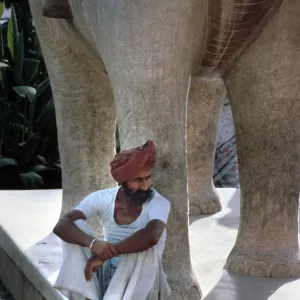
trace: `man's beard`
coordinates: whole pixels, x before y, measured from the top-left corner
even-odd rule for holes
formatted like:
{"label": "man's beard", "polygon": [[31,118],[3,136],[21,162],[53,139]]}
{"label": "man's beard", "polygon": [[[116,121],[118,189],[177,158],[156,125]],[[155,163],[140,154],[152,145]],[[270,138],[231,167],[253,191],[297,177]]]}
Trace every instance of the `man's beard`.
{"label": "man's beard", "polygon": [[147,200],[152,198],[153,192],[151,189],[146,190],[142,190],[140,189],[134,192],[130,190],[126,182],[125,184],[122,184],[123,190],[125,194],[129,201],[138,205],[140,205],[144,204]]}

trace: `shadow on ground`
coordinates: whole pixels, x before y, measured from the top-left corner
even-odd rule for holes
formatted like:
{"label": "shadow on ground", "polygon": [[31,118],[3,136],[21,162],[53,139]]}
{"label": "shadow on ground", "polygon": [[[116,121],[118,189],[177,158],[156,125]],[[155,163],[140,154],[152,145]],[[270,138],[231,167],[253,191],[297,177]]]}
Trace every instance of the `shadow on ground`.
{"label": "shadow on ground", "polygon": [[267,278],[247,276],[242,276],[242,275],[224,270],[222,276],[219,281],[215,286],[202,300],[267,300],[281,287],[287,283],[297,280],[296,278]]}
{"label": "shadow on ground", "polygon": [[235,190],[234,192],[227,196],[228,198],[224,200],[223,198],[221,201],[222,207],[221,211],[213,214],[199,215],[200,214],[195,215],[191,214],[189,216],[189,225],[192,225],[195,221],[212,217],[214,217],[218,219],[218,223],[223,226],[234,229],[237,229],[239,225],[240,207],[240,190]]}
{"label": "shadow on ground", "polygon": [[238,229],[239,225],[240,209],[240,190],[236,190],[232,196],[231,197],[228,203],[226,209],[224,206],[223,209],[230,210],[227,214],[221,217],[218,221],[219,224],[226,227],[233,229]]}

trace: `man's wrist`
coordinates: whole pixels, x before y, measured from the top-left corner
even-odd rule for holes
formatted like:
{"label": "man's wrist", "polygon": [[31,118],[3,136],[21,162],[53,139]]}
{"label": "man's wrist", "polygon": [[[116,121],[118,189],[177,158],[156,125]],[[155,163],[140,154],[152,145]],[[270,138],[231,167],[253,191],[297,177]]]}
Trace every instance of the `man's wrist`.
{"label": "man's wrist", "polygon": [[119,248],[119,246],[117,242],[116,244],[112,244],[112,245],[116,251],[117,251],[118,255],[122,254]]}
{"label": "man's wrist", "polygon": [[83,246],[87,248],[90,248],[90,246],[92,242],[95,238],[96,237],[91,236],[87,236],[84,241],[84,242]]}
{"label": "man's wrist", "polygon": [[92,252],[92,248],[94,244],[97,240],[95,237],[90,243],[88,247]]}

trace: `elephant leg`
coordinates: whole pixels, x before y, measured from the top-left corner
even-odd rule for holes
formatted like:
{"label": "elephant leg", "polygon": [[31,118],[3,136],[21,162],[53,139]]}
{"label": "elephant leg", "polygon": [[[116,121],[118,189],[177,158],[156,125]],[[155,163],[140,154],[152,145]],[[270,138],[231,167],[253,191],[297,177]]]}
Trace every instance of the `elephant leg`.
{"label": "elephant leg", "polygon": [[65,28],[66,22],[42,17],[42,2],[31,0],[30,3],[33,16],[50,79],[55,105],[59,147],[62,170],[63,192],[63,203],[62,214],[70,210],[89,193],[101,188],[111,187],[115,184],[110,175],[109,163],[114,154],[115,141],[114,137],[115,131],[115,107],[110,83],[104,68],[100,61],[95,59],[77,44],[75,44],[76,37],[71,35],[72,30],[69,30],[69,34],[65,34]]}
{"label": "elephant leg", "polygon": [[296,0],[286,0],[267,25],[259,38],[246,50],[226,76],[225,81],[231,101],[234,121],[236,129],[238,150],[239,172],[241,191],[241,215],[238,235],[234,247],[227,260],[226,267],[231,270],[256,276],[279,277],[293,277],[300,276],[300,257],[298,241],[298,226],[297,222],[300,172],[299,166],[300,132],[300,45],[299,41],[300,33],[299,18],[300,2]]}
{"label": "elephant leg", "polygon": [[193,76],[191,80],[188,105],[187,134],[188,145],[187,149],[188,163],[188,178],[189,210],[191,214],[208,214],[215,213],[221,210],[220,200],[213,183],[213,174],[215,147],[218,128],[218,123],[222,106],[222,101],[225,97],[226,91],[223,79],[218,76],[210,78],[201,77],[197,76]]}
{"label": "elephant leg", "polygon": [[[164,266],[172,291],[171,300],[183,299],[198,300],[201,296],[201,292],[192,270],[190,256],[188,225],[186,146],[186,113],[188,89],[193,60],[194,44],[201,32],[201,24],[194,24],[202,21],[201,14],[202,10],[198,2],[191,0],[184,1],[176,0],[171,3],[167,0],[157,0],[149,1],[134,0],[130,1],[101,1],[101,7],[95,15],[88,16],[91,23],[90,28],[95,28],[95,36],[102,42],[97,45],[107,69],[115,97],[119,132],[122,149],[140,145],[150,138],[157,146],[158,161],[153,179],[153,186],[172,203],[167,229],[168,235],[165,253]],[[84,11],[93,11],[92,4],[86,0],[84,7]]]}

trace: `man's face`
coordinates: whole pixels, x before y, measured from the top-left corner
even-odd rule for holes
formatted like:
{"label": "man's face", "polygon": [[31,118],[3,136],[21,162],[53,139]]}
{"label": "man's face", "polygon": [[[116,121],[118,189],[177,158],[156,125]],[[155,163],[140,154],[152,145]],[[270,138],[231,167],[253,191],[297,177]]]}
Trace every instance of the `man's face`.
{"label": "man's face", "polygon": [[153,192],[150,188],[151,184],[151,171],[149,170],[143,170],[137,174],[132,180],[128,180],[127,182],[122,185],[123,187],[124,192],[129,199],[133,202],[140,205],[146,202],[151,196]]}

